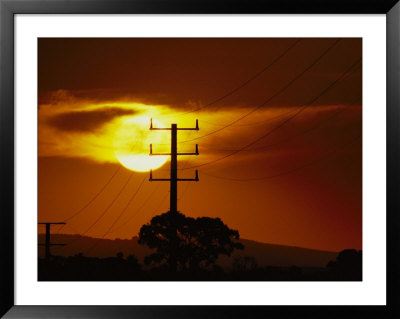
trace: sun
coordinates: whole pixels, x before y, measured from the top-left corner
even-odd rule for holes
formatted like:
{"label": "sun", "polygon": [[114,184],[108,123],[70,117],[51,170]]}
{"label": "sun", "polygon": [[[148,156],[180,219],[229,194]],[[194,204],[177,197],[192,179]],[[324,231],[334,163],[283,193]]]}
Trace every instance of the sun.
{"label": "sun", "polygon": [[[168,153],[169,138],[165,131],[158,131],[154,132],[149,130],[150,122],[150,116],[135,116],[133,117],[124,117],[121,121],[120,127],[116,130],[114,140],[114,153],[119,162],[127,169],[139,172],[145,172],[150,170],[159,168],[167,162],[170,156],[150,156],[149,154],[150,144],[153,144],[156,149],[157,147],[157,152]],[[157,120],[153,120],[153,125],[159,127],[165,127],[163,123]]]}

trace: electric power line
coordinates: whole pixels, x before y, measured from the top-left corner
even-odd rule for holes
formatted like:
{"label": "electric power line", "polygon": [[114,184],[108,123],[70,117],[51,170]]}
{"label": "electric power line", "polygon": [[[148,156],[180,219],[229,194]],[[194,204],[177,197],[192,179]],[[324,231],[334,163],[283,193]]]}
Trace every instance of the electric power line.
{"label": "electric power line", "polygon": [[[113,233],[127,225],[133,218],[134,217],[140,212],[150,199],[155,193],[158,189],[160,185],[159,183],[153,190],[149,196],[148,196],[144,202],[139,208],[139,209],[134,212],[124,223],[117,227],[113,230],[109,230],[104,236],[109,235],[107,234]],[[129,202],[124,208],[123,211],[125,211],[130,204]]]}
{"label": "electric power line", "polygon": [[117,174],[121,168],[121,166],[119,166],[114,172],[110,178],[109,179],[97,193],[82,207],[75,213],[73,214],[69,217],[63,220],[65,222],[79,215],[80,214],[87,209],[90,205],[92,203],[100,196],[111,182]]}
{"label": "electric power line", "polygon": [[[153,216],[161,206],[167,198],[169,194],[169,192],[166,192],[164,196],[163,196],[154,210],[150,215]],[[125,223],[118,228],[119,229],[120,229],[124,226],[128,225],[129,223],[139,212],[137,212],[131,216]],[[116,229],[113,231],[114,232]]]}
{"label": "electric power line", "polygon": [[179,202],[182,198],[183,198],[186,193],[188,189],[191,184],[189,183],[188,182],[184,190],[181,195],[178,199]]}
{"label": "electric power line", "polygon": [[[92,203],[100,196],[115,177],[122,167],[121,164],[114,172],[110,178],[95,195],[83,206],[76,212],[64,220],[64,222],[66,222],[79,215],[89,207],[91,203]],[[137,144],[138,142],[137,140],[132,146],[130,150],[132,151]]]}
{"label": "electric power line", "polygon": [[105,215],[108,211],[113,205],[120,196],[125,188],[126,188],[130,181],[133,176],[134,172],[131,172],[128,179],[119,191],[114,198],[104,210],[100,216],[82,233],[79,235],[83,235],[85,234],[97,224]]}
{"label": "electric power line", "polygon": [[301,106],[295,114],[289,117],[279,124],[267,132],[251,142],[240,148],[226,155],[209,162],[189,167],[184,169],[191,169],[200,167],[213,164],[234,155],[255,144],[261,140],[268,136],[277,130],[296,117],[308,107],[312,104],[327,92],[333,87],[341,80],[346,77],[351,70],[361,61],[361,58],[358,58],[344,73],[327,87],[315,97],[307,104]]}
{"label": "electric power line", "polygon": [[246,178],[242,179],[236,178],[225,177],[212,174],[202,171],[200,172],[204,175],[219,179],[232,181],[243,182],[256,181],[270,179],[286,175],[297,171],[310,166],[327,159],[333,154],[334,154],[350,145],[360,139],[361,136],[357,136],[357,137],[348,143],[347,143],[338,149],[331,151],[327,153],[323,156],[305,164],[292,169],[287,171],[272,175],[260,177],[252,178]]}
{"label": "electric power line", "polygon": [[[266,120],[261,120],[263,121],[260,121],[249,123],[236,124],[231,127],[239,127],[252,126],[260,124],[265,124],[266,122]],[[269,118],[268,121],[269,122],[272,120],[281,118],[293,112],[292,108],[291,110],[288,111]],[[206,122],[203,118],[201,121],[201,122],[215,126],[217,126],[221,127],[227,125],[225,124],[219,124],[207,121]]]}
{"label": "electric power line", "polygon": [[143,185],[147,177],[146,175],[144,178],[137,189],[129,200],[116,219],[111,225],[103,236],[103,238],[109,233],[113,227],[120,219],[124,213],[130,205],[136,196]]}
{"label": "electric power line", "polygon": [[[134,172],[131,172],[128,179],[113,199],[109,204],[103,211],[99,217],[83,232],[78,234],[81,236],[85,235],[91,229],[103,218],[108,211],[113,205],[120,196],[125,188],[126,188],[130,181],[133,176]],[[66,244],[67,245],[69,245],[75,242],[81,238],[82,237],[79,237],[72,240],[72,241]]]}
{"label": "electric power line", "polygon": [[90,251],[95,248],[102,238],[103,239],[109,233],[116,223],[117,223],[131,203],[136,196],[143,185],[147,177],[148,176],[145,176],[142,181],[139,185],[137,189],[133,194],[127,203],[118,216],[105,232],[102,237],[97,239],[95,243],[86,251],[86,254]]}
{"label": "electric power line", "polygon": [[206,108],[215,104],[230,96],[249,84],[250,83],[259,77],[290,52],[302,39],[296,39],[289,47],[271,62],[244,82],[237,87],[226,93],[220,97],[210,102],[205,105],[193,110],[188,111],[175,116],[176,115],[166,115],[165,117],[169,118],[170,117],[179,117],[183,116],[187,114],[193,113]]}
{"label": "electric power line", "polygon": [[338,44],[342,39],[338,39],[333,43],[315,60],[305,69],[294,78],[282,87],[275,93],[270,97],[259,105],[250,111],[231,122],[227,124],[220,128],[198,137],[178,142],[183,143],[189,142],[203,138],[219,132],[231,126],[247,117],[268,103],[283,92],[302,77],[302,76],[314,66]]}
{"label": "electric power line", "polygon": [[[268,149],[272,147],[286,143],[292,140],[293,139],[308,133],[316,129],[321,127],[324,124],[335,118],[340,114],[345,111],[346,111],[346,108],[342,108],[322,120],[315,125],[306,129],[306,130],[300,132],[300,133],[290,136],[289,136],[282,140],[278,141],[278,142],[255,148],[248,149],[242,150],[244,151],[248,151],[248,152]],[[206,147],[202,146],[202,148],[206,149],[231,152],[238,150],[236,149],[223,149],[215,147],[206,146]],[[358,97],[356,101],[360,101]]]}
{"label": "electric power line", "polygon": [[165,200],[168,196],[168,192],[167,192],[156,207],[153,212],[152,215],[154,215],[158,209],[160,209],[161,206]]}

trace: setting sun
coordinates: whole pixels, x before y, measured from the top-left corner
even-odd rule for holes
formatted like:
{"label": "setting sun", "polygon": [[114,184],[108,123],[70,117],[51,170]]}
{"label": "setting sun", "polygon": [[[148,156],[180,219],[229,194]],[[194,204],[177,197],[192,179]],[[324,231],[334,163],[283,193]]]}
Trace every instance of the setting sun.
{"label": "setting sun", "polygon": [[[121,121],[121,127],[116,131],[114,141],[115,155],[119,162],[126,168],[130,170],[141,172],[149,171],[151,169],[157,169],[167,162],[169,156],[149,156],[149,146],[151,143],[164,152],[168,152],[166,145],[168,145],[168,136],[164,134],[152,134],[149,129],[150,121],[150,117],[144,116],[137,116],[133,117],[127,117]],[[155,120],[154,124],[160,127],[165,126],[162,122]]]}

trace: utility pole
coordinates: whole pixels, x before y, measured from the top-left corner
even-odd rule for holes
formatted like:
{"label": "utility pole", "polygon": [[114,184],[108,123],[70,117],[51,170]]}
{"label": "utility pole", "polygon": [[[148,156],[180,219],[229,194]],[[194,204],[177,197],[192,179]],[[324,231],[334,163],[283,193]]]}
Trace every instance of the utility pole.
{"label": "utility pole", "polygon": [[150,144],[150,156],[157,155],[170,155],[171,159],[170,170],[170,179],[153,179],[152,170],[150,170],[150,176],[149,181],[170,181],[170,213],[177,213],[177,181],[199,181],[198,175],[198,171],[196,169],[195,178],[193,179],[181,179],[177,177],[177,155],[199,155],[198,144],[196,144],[196,149],[194,153],[177,153],[177,130],[199,130],[198,120],[196,120],[196,128],[178,128],[176,124],[171,124],[170,128],[153,128],[152,118],[150,124],[150,130],[171,130],[171,153],[153,153],[152,144]]}
{"label": "utility pole", "polygon": [[50,239],[51,235],[50,229],[51,227],[51,225],[60,224],[64,225],[67,223],[63,222],[40,222],[37,224],[42,225],[46,225],[46,229],[45,242],[44,244],[39,243],[39,246],[45,246],[45,259],[48,260],[49,260],[51,255],[50,250],[50,246],[64,246],[67,244],[52,244]]}

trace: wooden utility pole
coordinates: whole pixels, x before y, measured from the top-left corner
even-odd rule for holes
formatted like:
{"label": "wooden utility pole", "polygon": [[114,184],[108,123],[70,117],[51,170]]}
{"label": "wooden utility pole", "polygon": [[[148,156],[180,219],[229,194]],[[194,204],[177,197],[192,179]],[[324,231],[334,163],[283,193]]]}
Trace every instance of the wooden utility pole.
{"label": "wooden utility pole", "polygon": [[196,120],[196,128],[178,128],[176,124],[171,124],[170,128],[153,128],[152,118],[150,124],[150,130],[171,130],[171,153],[153,153],[152,144],[150,144],[150,155],[170,155],[171,159],[170,170],[170,179],[153,179],[152,170],[150,170],[150,176],[149,181],[170,181],[170,212],[177,213],[177,181],[199,181],[198,175],[198,171],[196,169],[196,174],[194,179],[181,179],[177,177],[177,155],[199,155],[198,144],[196,144],[196,151],[193,153],[177,153],[177,130],[199,130],[198,124],[198,120]]}
{"label": "wooden utility pole", "polygon": [[65,244],[52,244],[51,241],[51,230],[50,232],[51,225],[59,224],[63,225],[67,224],[64,222],[40,222],[37,224],[42,225],[46,225],[45,244],[39,243],[39,246],[45,246],[45,256],[46,260],[49,260],[51,256],[50,247],[51,246],[65,246]]}

